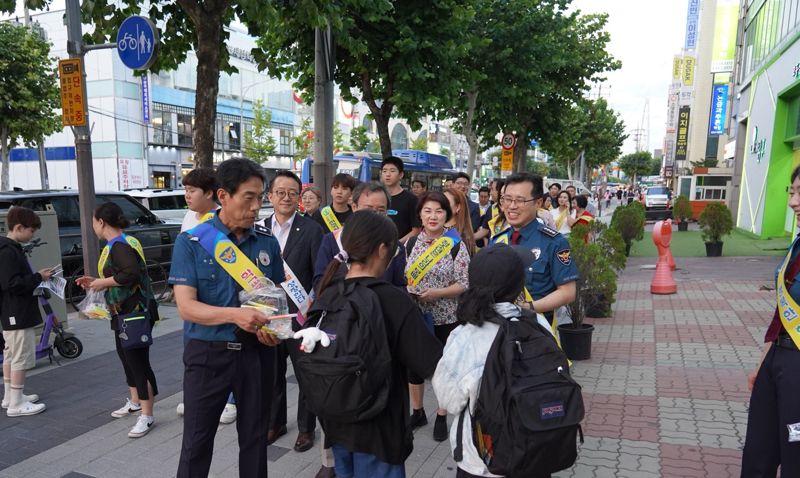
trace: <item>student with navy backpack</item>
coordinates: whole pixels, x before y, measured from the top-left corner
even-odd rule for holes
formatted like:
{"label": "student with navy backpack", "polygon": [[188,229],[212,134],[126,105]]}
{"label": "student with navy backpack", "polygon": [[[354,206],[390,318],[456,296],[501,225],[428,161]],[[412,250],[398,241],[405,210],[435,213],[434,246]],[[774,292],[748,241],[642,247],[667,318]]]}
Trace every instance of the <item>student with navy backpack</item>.
{"label": "student with navy backpack", "polygon": [[469,288],[459,299],[457,315],[465,324],[451,332],[431,383],[440,406],[457,417],[450,431],[450,443],[457,466],[457,478],[489,477],[544,478],[555,472],[572,466],[576,458],[576,439],[584,412],[580,388],[570,376],[566,355],[559,349],[545,317],[513,304],[523,290],[525,269],[535,260],[528,249],[499,244],[481,249],[472,259],[469,268]]}

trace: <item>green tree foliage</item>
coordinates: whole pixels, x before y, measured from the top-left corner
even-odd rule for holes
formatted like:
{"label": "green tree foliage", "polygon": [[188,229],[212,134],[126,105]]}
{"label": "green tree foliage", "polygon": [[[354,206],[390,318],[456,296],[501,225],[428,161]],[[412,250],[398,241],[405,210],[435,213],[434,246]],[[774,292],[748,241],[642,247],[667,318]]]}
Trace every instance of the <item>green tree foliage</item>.
{"label": "green tree foliage", "polygon": [[[568,239],[570,246],[571,256],[576,266],[579,278],[576,284],[577,288],[575,301],[568,305],[571,319],[574,327],[580,327],[587,312],[601,305],[608,306],[613,303],[617,288],[616,262],[614,258],[608,255],[606,250],[607,244],[601,243],[596,240],[585,241],[584,238],[592,232],[588,225],[576,225],[572,230]],[[611,311],[607,310],[606,315]]]}
{"label": "green tree foliage", "polygon": [[540,176],[545,176],[552,177],[548,175],[550,171],[550,165],[546,162],[538,161],[531,159],[527,159],[527,171]]}
{"label": "green tree foliage", "polygon": [[254,118],[252,128],[245,133],[244,138],[244,152],[247,157],[259,163],[267,161],[269,157],[275,155],[277,148],[277,144],[272,132],[271,120],[272,116],[270,110],[264,106],[259,99],[253,105]]}
{"label": "green tree foliage", "polygon": [[[229,31],[225,28],[236,20],[244,24],[250,34],[256,37],[276,28],[274,9],[277,2],[266,2],[258,0],[156,0],[146,3],[135,0],[84,0],[82,7],[84,21],[94,23],[94,30],[89,36],[94,43],[104,43],[112,40],[122,21],[129,15],[140,14],[147,16],[159,26],[161,39],[157,60],[151,68],[153,72],[174,70],[185,60],[189,51],[194,51],[197,58],[197,78],[195,100],[195,121],[193,127],[193,142],[197,166],[211,167],[213,162],[214,131],[220,72],[233,73],[237,70],[231,63],[227,45]],[[326,17],[338,22],[339,6],[350,2],[361,3],[356,0],[342,0],[336,3],[320,0],[293,0],[291,4],[295,22],[307,25],[322,25]],[[40,7],[48,4],[51,0],[34,0]]]}
{"label": "green tree foliage", "polygon": [[428,145],[428,140],[427,135],[421,135],[411,142],[410,149],[414,150],[427,151]]}
{"label": "green tree foliage", "polygon": [[345,146],[344,139],[344,135],[338,122],[334,122],[333,135],[333,144],[334,152],[338,152],[344,150]]}
{"label": "green tree foliage", "polygon": [[[567,0],[521,0],[511,1],[495,0],[490,3],[490,14],[481,20],[491,41],[482,59],[478,53],[469,57],[479,59],[480,67],[464,69],[465,78],[473,77],[476,68],[483,73],[476,80],[477,95],[474,123],[475,131],[485,146],[493,146],[498,132],[516,131],[518,136],[514,157],[514,171],[525,168],[526,151],[531,140],[537,140],[544,144],[562,129],[572,105],[583,97],[590,81],[601,81],[603,73],[621,67],[606,50],[610,37],[604,30],[607,20],[607,15],[583,15],[578,11],[573,11]],[[466,111],[467,99],[462,102],[462,111]]]}
{"label": "green tree foliage", "polygon": [[568,178],[568,173],[566,167],[562,164],[552,160],[547,164],[549,164],[549,168],[547,176],[553,178]]}
{"label": "green tree foliage", "polygon": [[9,150],[20,144],[30,145],[61,129],[61,118],[53,112],[60,107],[60,99],[57,72],[54,60],[49,57],[50,45],[40,37],[27,28],[3,21],[0,25],[0,78],[2,82],[0,89],[0,155],[2,159],[2,173],[0,183],[0,189],[9,191]]}
{"label": "green tree foliage", "polygon": [[619,234],[624,242],[626,247],[626,256],[628,255],[631,247],[634,240],[642,240],[644,232],[644,226],[646,221],[644,207],[639,203],[635,201],[627,206],[620,206],[615,209],[611,221],[610,228],[616,230]]}
{"label": "green tree foliage", "polygon": [[563,124],[561,128],[552,132],[542,144],[543,149],[555,157],[557,162],[572,170],[582,151],[584,153],[585,163],[588,170],[610,163],[620,155],[622,145],[627,137],[624,123],[613,109],[609,107],[605,99],[601,98],[594,100],[582,98],[575,102],[565,114],[562,119]]}
{"label": "green tree foliage", "polygon": [[350,149],[353,151],[367,151],[367,148],[370,142],[370,140],[366,132],[366,128],[363,126],[359,126],[351,129],[350,134]]}
{"label": "green tree foliage", "polygon": [[621,170],[634,181],[636,177],[648,175],[652,169],[653,159],[651,153],[644,151],[631,153],[621,157],[618,161],[618,165]]}
{"label": "green tree foliage", "polygon": [[[405,118],[413,129],[420,129],[419,118],[432,111],[442,97],[452,97],[459,89],[460,67],[458,62],[468,54],[470,44],[462,42],[474,13],[472,5],[476,0],[441,0],[434,2],[415,0],[397,2],[386,0],[355,1],[345,2],[330,2],[338,15],[329,22],[336,44],[336,61],[334,77],[346,101],[365,101],[375,122],[382,155],[391,156],[391,142],[388,123],[391,116]],[[314,91],[314,26],[298,18],[297,7],[278,3],[270,12],[269,22],[280,27],[258,32],[260,50],[254,52],[260,66],[272,75],[294,80],[299,91]]]}
{"label": "green tree foliage", "polygon": [[299,133],[293,137],[294,149],[294,154],[293,156],[295,160],[302,160],[312,156],[314,141],[314,133],[311,124],[311,118],[307,117],[303,119]]}

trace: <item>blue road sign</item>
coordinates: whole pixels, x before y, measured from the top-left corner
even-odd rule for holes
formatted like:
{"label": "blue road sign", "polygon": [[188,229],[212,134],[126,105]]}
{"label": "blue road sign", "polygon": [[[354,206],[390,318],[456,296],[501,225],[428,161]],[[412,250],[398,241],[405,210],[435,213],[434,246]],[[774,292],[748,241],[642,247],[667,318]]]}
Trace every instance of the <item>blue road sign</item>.
{"label": "blue road sign", "polygon": [[147,18],[140,16],[130,16],[124,20],[119,29],[116,36],[117,50],[120,58],[124,65],[135,70],[140,70],[149,68],[155,60],[159,37],[158,30],[154,24]]}

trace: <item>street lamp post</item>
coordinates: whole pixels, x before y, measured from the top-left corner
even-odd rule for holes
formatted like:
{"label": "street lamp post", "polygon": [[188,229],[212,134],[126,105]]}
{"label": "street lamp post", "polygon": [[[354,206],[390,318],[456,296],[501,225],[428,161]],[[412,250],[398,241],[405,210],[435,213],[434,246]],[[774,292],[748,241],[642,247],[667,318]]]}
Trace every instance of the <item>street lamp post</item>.
{"label": "street lamp post", "polygon": [[240,127],[239,136],[239,143],[240,141],[239,149],[240,155],[243,155],[244,131],[243,111],[244,95],[253,87],[262,83],[263,82],[257,82],[249,85],[245,88],[241,88],[241,80],[240,83],[240,116],[239,129]]}

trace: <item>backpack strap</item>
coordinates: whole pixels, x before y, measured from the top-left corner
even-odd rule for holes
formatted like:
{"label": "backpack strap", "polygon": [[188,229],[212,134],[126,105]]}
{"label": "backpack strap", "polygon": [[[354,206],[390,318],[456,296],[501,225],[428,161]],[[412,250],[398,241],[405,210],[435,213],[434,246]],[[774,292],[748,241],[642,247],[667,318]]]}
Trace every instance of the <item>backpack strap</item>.
{"label": "backpack strap", "polygon": [[465,414],[469,405],[468,403],[459,415],[457,427],[456,447],[453,451],[453,457],[456,462],[461,462],[463,459],[463,436],[464,420]]}

